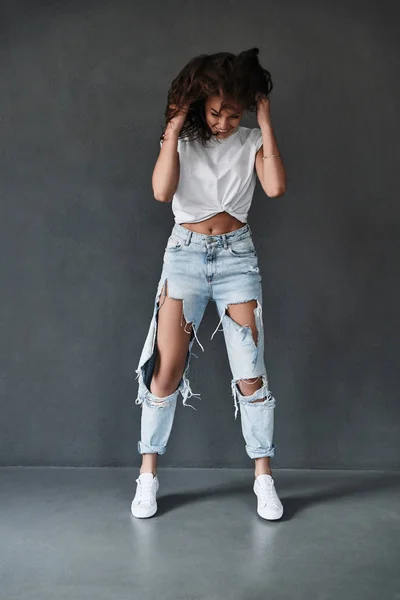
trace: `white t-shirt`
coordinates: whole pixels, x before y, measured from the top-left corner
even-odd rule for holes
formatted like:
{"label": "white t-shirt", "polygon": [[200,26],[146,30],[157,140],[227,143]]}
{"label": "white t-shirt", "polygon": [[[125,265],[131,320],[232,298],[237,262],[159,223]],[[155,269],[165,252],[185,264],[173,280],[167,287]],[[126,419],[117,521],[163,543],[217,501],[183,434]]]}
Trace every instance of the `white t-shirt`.
{"label": "white t-shirt", "polygon": [[260,128],[251,128],[239,126],[231,135],[224,139],[218,139],[214,137],[206,143],[205,148],[199,140],[189,141],[178,139],[177,149],[179,153],[180,165],[180,174],[179,183],[172,201],[172,208],[176,223],[194,223],[202,221],[224,211],[235,217],[241,222],[246,223],[249,209],[251,204],[256,182],[255,159],[256,153],[262,145],[262,134]]}

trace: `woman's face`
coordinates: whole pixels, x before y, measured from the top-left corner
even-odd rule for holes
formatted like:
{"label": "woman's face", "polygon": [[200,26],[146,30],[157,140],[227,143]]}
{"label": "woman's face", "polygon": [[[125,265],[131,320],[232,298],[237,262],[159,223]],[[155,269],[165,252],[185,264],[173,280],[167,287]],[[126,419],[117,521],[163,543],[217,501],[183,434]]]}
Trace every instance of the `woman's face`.
{"label": "woman's face", "polygon": [[205,115],[207,123],[213,133],[219,138],[224,138],[229,136],[238,127],[244,111],[233,101],[230,103],[226,103],[223,109],[221,111],[221,106],[223,98],[220,96],[210,96],[205,102]]}

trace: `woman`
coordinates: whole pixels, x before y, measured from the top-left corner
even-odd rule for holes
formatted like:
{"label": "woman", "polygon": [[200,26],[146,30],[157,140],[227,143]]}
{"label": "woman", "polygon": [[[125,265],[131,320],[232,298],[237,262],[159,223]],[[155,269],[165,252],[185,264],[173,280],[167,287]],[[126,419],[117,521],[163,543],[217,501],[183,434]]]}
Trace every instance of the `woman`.
{"label": "woman", "polygon": [[[256,172],[267,197],[278,197],[286,190],[286,175],[273,132],[270,116],[268,95],[272,89],[271,74],[260,66],[257,47],[237,55],[226,53],[199,56],[192,59],[171,83],[166,111],[166,127],[160,141],[161,148],[153,173],[152,182],[155,199],[161,202],[172,202],[175,224],[167,243],[150,326],[137,369],[139,388],[136,404],[142,405],[141,437],[137,448],[143,459],[130,512],[136,517],[143,518],[155,515],[157,509],[156,494],[159,487],[156,464],[158,454],[164,454],[172,426],[178,395],[182,393],[184,406],[193,394],[187,376],[191,351],[197,332],[209,299],[215,301],[219,315],[222,326],[232,375],[232,391],[236,416],[240,406],[242,430],[248,456],[256,461],[253,489],[257,497],[257,513],[265,519],[279,519],[284,512],[271,475],[270,457],[276,454],[272,439],[275,400],[269,390],[264,360],[264,342],[261,280],[256,252],[247,219],[256,181]],[[256,111],[259,128],[241,127],[240,122],[245,110]]]}

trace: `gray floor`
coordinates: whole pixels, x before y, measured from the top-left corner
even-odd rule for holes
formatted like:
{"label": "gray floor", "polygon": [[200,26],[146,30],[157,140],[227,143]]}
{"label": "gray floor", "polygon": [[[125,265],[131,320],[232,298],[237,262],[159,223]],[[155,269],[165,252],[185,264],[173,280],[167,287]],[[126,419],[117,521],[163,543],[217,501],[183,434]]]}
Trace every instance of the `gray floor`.
{"label": "gray floor", "polygon": [[400,472],[274,470],[274,478],[285,507],[285,514],[281,522],[266,522],[256,515],[251,470],[160,469],[159,512],[149,520],[136,520],[130,514],[130,504],[135,486],[136,468],[0,468],[0,600],[133,600],[262,600],[340,600],[400,600],[400,510],[399,506]]}

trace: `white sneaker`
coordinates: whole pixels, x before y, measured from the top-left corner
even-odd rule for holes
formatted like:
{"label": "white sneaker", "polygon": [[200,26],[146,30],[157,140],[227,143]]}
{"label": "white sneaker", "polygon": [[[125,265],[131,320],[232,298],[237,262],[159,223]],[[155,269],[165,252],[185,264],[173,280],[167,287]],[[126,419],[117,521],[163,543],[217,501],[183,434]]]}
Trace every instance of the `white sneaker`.
{"label": "white sneaker", "polygon": [[138,518],[147,518],[152,516],[156,513],[157,509],[156,494],[158,490],[159,486],[158,478],[151,473],[143,473],[136,479],[137,485],[136,493],[131,505],[131,511],[132,515]]}
{"label": "white sneaker", "polygon": [[267,474],[263,474],[256,477],[253,488],[258,500],[257,503],[257,512],[263,519],[274,520],[281,518],[283,511],[283,506],[276,492],[273,478]]}

